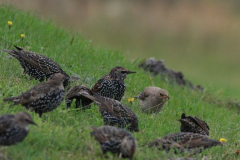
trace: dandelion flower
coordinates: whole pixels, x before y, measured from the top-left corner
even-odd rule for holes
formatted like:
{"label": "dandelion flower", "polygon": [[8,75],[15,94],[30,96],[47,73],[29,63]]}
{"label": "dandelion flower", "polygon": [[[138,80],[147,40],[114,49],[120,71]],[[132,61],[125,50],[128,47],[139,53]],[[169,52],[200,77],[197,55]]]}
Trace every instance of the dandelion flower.
{"label": "dandelion flower", "polygon": [[10,29],[12,25],[12,21],[8,21],[9,29]]}
{"label": "dandelion flower", "polygon": [[21,38],[25,38],[25,34],[21,34]]}
{"label": "dandelion flower", "polygon": [[227,139],[221,138],[220,137],[220,142],[227,142]]}
{"label": "dandelion flower", "polygon": [[134,99],[135,98],[130,98],[127,100],[131,103],[133,103]]}
{"label": "dandelion flower", "polygon": [[8,25],[11,26],[12,24],[12,22],[10,21],[8,21]]}

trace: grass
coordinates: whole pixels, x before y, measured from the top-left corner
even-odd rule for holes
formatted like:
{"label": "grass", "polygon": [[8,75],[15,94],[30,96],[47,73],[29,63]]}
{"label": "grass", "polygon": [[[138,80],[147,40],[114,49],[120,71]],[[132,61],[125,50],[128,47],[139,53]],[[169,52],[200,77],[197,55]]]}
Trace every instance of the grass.
{"label": "grass", "polygon": [[[188,88],[183,88],[176,85],[169,85],[166,81],[161,81],[159,76],[150,79],[149,74],[139,69],[137,63],[131,63],[121,53],[105,48],[95,47],[91,44],[91,40],[84,40],[80,33],[73,34],[55,25],[51,22],[40,18],[36,15],[17,10],[14,7],[1,5],[0,8],[0,14],[1,18],[0,25],[0,48],[9,49],[13,49],[13,44],[47,56],[58,62],[69,75],[78,75],[81,79],[80,84],[92,87],[97,80],[102,76],[108,73],[117,64],[139,73],[131,75],[126,79],[127,89],[122,102],[132,108],[139,115],[139,124],[140,132],[133,134],[138,142],[138,149],[133,159],[166,159],[170,157],[178,157],[178,155],[170,154],[156,150],[152,148],[148,148],[148,144],[157,138],[163,137],[167,134],[180,131],[180,125],[178,120],[183,112],[189,115],[195,115],[205,120],[209,125],[211,138],[216,139],[224,138],[228,140],[228,146],[219,147],[213,147],[194,157],[200,159],[205,156],[211,159],[238,159],[235,151],[239,149],[239,121],[240,117],[236,108],[229,109],[225,107],[220,107],[216,104],[214,105],[204,101],[204,96],[209,96],[205,93],[195,92]],[[76,112],[73,104],[71,110],[67,110],[64,101],[57,109],[51,112],[44,114],[43,118],[39,118],[37,114],[31,112],[35,121],[40,127],[31,126],[29,135],[23,142],[17,145],[8,147],[1,147],[0,152],[13,159],[25,160],[52,159],[104,159],[99,145],[90,135],[90,126],[99,126],[103,125],[103,119],[98,111],[98,107],[93,105],[92,109],[86,110],[86,112]],[[6,53],[0,51],[0,97],[1,115],[8,113],[17,113],[21,111],[26,111],[24,107],[20,106],[13,106],[9,103],[3,102],[3,97],[16,96],[40,82],[31,79],[26,75],[22,75],[23,71],[18,61],[10,56]],[[161,113],[152,118],[139,110],[139,101],[134,101],[132,105],[128,102],[128,98],[135,96],[146,87],[153,84],[157,86],[168,90],[171,98],[166,106]],[[117,155],[108,153],[109,159],[118,159]],[[7,21],[13,21],[11,29],[8,28]],[[21,34],[27,35],[22,41]],[[74,36],[74,41],[70,47],[70,44]],[[223,97],[220,92],[219,97]]]}

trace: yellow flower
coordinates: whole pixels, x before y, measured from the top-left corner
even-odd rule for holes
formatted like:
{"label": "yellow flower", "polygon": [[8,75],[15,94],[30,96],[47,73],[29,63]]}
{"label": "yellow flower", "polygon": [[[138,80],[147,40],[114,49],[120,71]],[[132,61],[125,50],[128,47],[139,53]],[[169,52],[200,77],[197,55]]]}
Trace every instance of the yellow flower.
{"label": "yellow flower", "polygon": [[220,137],[220,142],[227,142],[227,139],[221,138]]}
{"label": "yellow flower", "polygon": [[12,26],[12,21],[8,21],[8,25],[11,26]]}
{"label": "yellow flower", "polygon": [[21,38],[24,38],[25,36],[25,34],[21,34]]}
{"label": "yellow flower", "polygon": [[129,98],[128,100],[131,104],[134,100],[134,98]]}

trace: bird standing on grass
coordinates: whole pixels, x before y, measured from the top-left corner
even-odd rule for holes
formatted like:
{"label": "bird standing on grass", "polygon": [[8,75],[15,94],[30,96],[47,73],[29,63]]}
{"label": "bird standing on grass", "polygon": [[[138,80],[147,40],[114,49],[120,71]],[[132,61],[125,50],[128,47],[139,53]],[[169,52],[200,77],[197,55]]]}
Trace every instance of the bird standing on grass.
{"label": "bird standing on grass", "polygon": [[126,129],[121,129],[116,127],[108,126],[102,126],[100,127],[92,127],[93,131],[92,133],[91,131],[91,136],[95,137],[95,141],[96,140],[100,143],[103,154],[105,154],[109,151],[113,153],[118,153],[120,158],[122,157],[124,158],[128,158],[131,160],[132,160],[134,155],[136,151],[137,146],[137,142],[131,133],[125,130]]}
{"label": "bird standing on grass", "polygon": [[173,133],[166,136],[162,139],[157,139],[152,142],[149,146],[150,147],[156,146],[159,150],[166,150],[168,153],[172,147],[175,151],[175,153],[180,153],[180,154],[185,152],[186,153],[194,154],[201,153],[204,149],[211,148],[211,147],[224,144],[225,143],[219,142],[221,141],[211,139],[209,136],[194,133],[186,132],[182,132],[178,133]]}
{"label": "bird standing on grass", "polygon": [[185,113],[182,113],[181,119],[179,121],[181,122],[181,126],[180,128],[181,132],[189,132],[196,133],[209,136],[209,131],[210,129],[206,122],[195,116],[196,117],[190,116],[186,116]]}
{"label": "bird standing on grass", "polygon": [[24,70],[23,74],[27,74],[33,78],[40,81],[41,82],[48,78],[52,75],[56,73],[61,73],[67,77],[65,81],[64,82],[64,87],[66,87],[68,85],[70,77],[66,73],[66,72],[62,70],[61,66],[56,62],[49,58],[40,54],[34,52],[28,51],[25,50],[16,46],[14,47],[18,50],[10,50],[2,49],[2,51],[9,53],[9,54],[17,59]]}
{"label": "bird standing on grass", "polygon": [[134,98],[138,98],[140,102],[140,106],[143,112],[148,113],[159,113],[164,107],[166,102],[169,98],[169,96],[168,91],[157,87],[148,87],[137,96]]}
{"label": "bird standing on grass", "polygon": [[29,114],[25,112],[21,112],[15,115],[11,114],[7,114],[0,117],[0,145],[8,146],[10,145],[14,145],[18,143],[23,141],[25,139],[29,132],[29,126],[30,124],[37,125],[33,120],[33,119],[30,114]]}
{"label": "bird standing on grass", "polygon": [[127,69],[123,67],[119,66],[117,66],[110,71],[110,73],[104,76],[100,79],[97,82],[93,87],[91,90],[94,93],[96,93],[102,96],[107,97],[120,101],[124,95],[126,89],[126,85],[124,80],[126,79],[127,75],[133,73],[137,73],[134,71],[130,71]]}
{"label": "bird standing on grass", "polygon": [[70,89],[66,95],[65,100],[66,98],[67,108],[70,108],[72,103],[73,99],[76,99],[75,104],[76,102],[76,108],[79,108],[81,105],[83,110],[87,107],[88,108],[90,108],[90,104],[93,102],[91,99],[87,98],[86,97],[81,95],[82,92],[85,92],[89,94],[89,95],[93,95],[93,94],[89,88],[84,86],[85,85],[80,85],[76,86],[74,88]]}
{"label": "bird standing on grass", "polygon": [[63,82],[64,82],[66,78],[63,74],[59,73],[56,73],[49,78],[47,82],[45,82],[41,83],[36,86],[16,97],[14,97],[4,98],[4,101],[10,101],[14,102],[14,106],[20,104],[24,106],[28,109],[33,109],[41,117],[43,113],[51,111],[55,109],[62,103],[65,93],[64,87],[63,86]]}
{"label": "bird standing on grass", "polygon": [[139,132],[138,123],[138,117],[134,111],[132,110],[127,106],[116,100],[98,95],[99,94],[94,93],[94,96],[90,95],[87,93],[83,92],[82,95],[88,98],[97,103],[100,112],[103,116],[105,124],[111,125],[112,126],[117,125],[122,128],[125,128],[129,124],[128,129],[131,131]]}

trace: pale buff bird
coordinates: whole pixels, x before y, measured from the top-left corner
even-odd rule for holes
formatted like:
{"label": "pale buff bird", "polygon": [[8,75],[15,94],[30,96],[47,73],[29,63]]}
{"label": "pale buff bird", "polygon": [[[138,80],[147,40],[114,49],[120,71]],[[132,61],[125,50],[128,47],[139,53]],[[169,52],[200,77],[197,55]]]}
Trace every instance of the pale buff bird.
{"label": "pale buff bird", "polygon": [[143,111],[143,112],[148,113],[159,113],[164,107],[166,102],[169,98],[169,95],[167,90],[162,89],[158,87],[148,87],[136,97],[134,98],[138,98],[140,101],[140,106]]}

